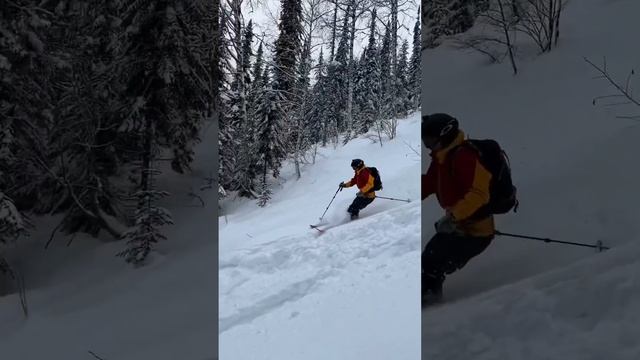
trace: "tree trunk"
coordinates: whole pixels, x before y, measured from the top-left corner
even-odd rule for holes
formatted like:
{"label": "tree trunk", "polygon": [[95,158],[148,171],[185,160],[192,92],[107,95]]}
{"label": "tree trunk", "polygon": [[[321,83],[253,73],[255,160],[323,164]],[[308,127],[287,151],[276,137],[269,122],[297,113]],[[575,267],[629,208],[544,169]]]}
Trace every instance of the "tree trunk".
{"label": "tree trunk", "polygon": [[509,22],[506,18],[503,5],[502,0],[498,0],[498,3],[500,11],[502,22],[502,26],[507,44],[508,50],[509,55],[514,74],[515,76],[518,71],[515,61],[515,57],[513,51],[513,47],[510,36],[509,31]]}
{"label": "tree trunk", "polygon": [[557,13],[556,11],[555,18],[555,44],[554,44],[557,48],[559,36],[559,25],[562,8],[563,7],[562,0],[558,0]]}
{"label": "tree trunk", "polygon": [[551,51],[552,44],[554,31],[554,22],[555,8],[555,4],[554,0],[549,0],[548,17],[548,34],[549,32],[547,47],[547,52]]}
{"label": "tree trunk", "polygon": [[398,37],[397,33],[398,27],[398,0],[391,0],[391,27],[392,25],[391,34],[391,43],[390,45],[392,53],[391,74],[395,74],[397,67],[397,41]]}
{"label": "tree trunk", "polygon": [[149,181],[151,165],[152,155],[152,149],[153,123],[150,115],[146,113],[145,118],[144,147],[144,150],[142,154],[142,166],[140,187],[142,191],[149,191]]}
{"label": "tree trunk", "polygon": [[219,62],[220,31],[219,4],[215,4],[213,7],[213,44],[211,56],[210,70],[211,82],[210,86],[212,90],[212,98],[211,103],[209,116],[213,115],[213,121],[218,122],[217,114],[219,97],[218,91],[219,77],[220,75],[218,70]]}
{"label": "tree trunk", "polygon": [[337,23],[338,4],[337,0],[335,0],[334,4],[335,4],[332,23],[331,43],[330,52],[330,62],[334,60],[335,52],[336,33]]}
{"label": "tree trunk", "polygon": [[352,13],[351,12],[352,19],[350,27],[349,46],[349,59],[347,79],[348,83],[347,114],[347,125],[349,133],[354,133],[353,108],[353,94],[354,86],[353,81],[354,73],[353,64],[354,66],[353,56],[354,50],[353,52],[354,43],[356,20],[356,4],[354,0],[351,7]]}

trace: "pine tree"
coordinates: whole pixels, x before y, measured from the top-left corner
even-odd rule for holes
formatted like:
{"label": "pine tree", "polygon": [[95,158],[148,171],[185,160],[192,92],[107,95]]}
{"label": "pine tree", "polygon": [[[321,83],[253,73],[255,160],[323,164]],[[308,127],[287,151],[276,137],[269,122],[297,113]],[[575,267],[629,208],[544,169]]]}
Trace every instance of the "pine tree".
{"label": "pine tree", "polygon": [[452,0],[448,5],[448,20],[446,24],[449,33],[454,34],[458,34],[466,31],[472,27],[475,19],[470,8],[468,0]]}
{"label": "pine tree", "polygon": [[439,39],[443,36],[450,35],[451,33],[448,28],[448,22],[450,18],[449,8],[447,7],[449,0],[424,0],[423,4],[425,28],[426,30],[426,38],[424,41],[427,47],[431,48],[439,45]]}
{"label": "pine tree", "polygon": [[239,95],[243,98],[241,105],[246,110],[236,113],[237,118],[235,122],[238,128],[239,144],[236,167],[234,170],[233,183],[232,189],[238,190],[239,196],[254,198],[257,193],[255,186],[256,170],[255,166],[257,161],[256,157],[254,136],[256,123],[255,112],[257,111],[259,92],[263,90],[259,87],[263,86],[260,78],[263,59],[263,55],[262,44],[259,48],[256,61],[253,70],[256,78],[252,84],[250,71],[251,69],[250,59],[252,55],[252,39],[253,35],[251,21],[250,21],[246,28],[243,41],[242,52],[243,65],[241,71],[243,78],[244,94]]}
{"label": "pine tree", "polygon": [[387,25],[381,48],[379,52],[380,75],[381,91],[381,103],[380,114],[382,118],[379,120],[388,119],[393,116],[393,105],[394,91],[391,80],[393,75],[391,65],[391,52],[396,50],[391,48],[390,31],[389,23]]}
{"label": "pine tree", "polygon": [[[253,65],[252,74],[254,78],[254,82],[259,82],[261,79],[263,72],[264,61],[263,58],[263,44],[261,41],[256,54],[256,59]],[[258,86],[260,86],[253,83],[252,85],[252,89],[254,89]]]}
{"label": "pine tree", "polygon": [[337,145],[339,135],[347,130],[346,117],[346,113],[348,74],[348,46],[349,42],[348,23],[348,16],[345,15],[343,22],[340,40],[335,55],[335,60],[330,63],[328,67],[328,75],[329,107],[331,112],[330,119],[331,130],[330,135]]}
{"label": "pine tree", "polygon": [[310,37],[306,37],[303,45],[302,52],[298,66],[297,72],[296,91],[297,104],[296,108],[295,121],[289,132],[291,144],[291,151],[293,157],[296,174],[298,179],[302,176],[300,167],[305,151],[309,148],[308,137],[308,129],[307,125],[309,120],[309,111],[311,107],[311,99],[309,95],[310,90],[311,52],[311,41]]}
{"label": "pine tree", "polygon": [[230,39],[235,37],[232,32],[229,10],[223,7],[221,13],[221,37],[219,51],[219,66],[220,78],[219,85],[220,99],[219,132],[218,142],[219,169],[218,180],[225,190],[229,190],[234,186],[233,181],[233,176],[237,161],[236,150],[239,146],[238,130],[235,126],[233,114],[239,110],[232,108],[239,97],[233,91],[238,86],[232,86],[230,83],[236,79],[230,81],[229,76],[235,73],[235,67],[234,56],[231,52],[233,45]]}
{"label": "pine tree", "polygon": [[396,73],[394,74],[395,90],[395,99],[396,115],[406,116],[411,108],[408,82],[407,78],[408,66],[407,68],[408,54],[408,41],[405,39],[402,44],[398,58],[398,65],[396,69]]}
{"label": "pine tree", "polygon": [[243,61],[241,70],[244,75],[244,82],[248,87],[251,83],[252,79],[250,70],[251,64],[251,58],[253,55],[252,51],[253,33],[253,29],[252,20],[250,20],[245,29],[242,47],[242,61]]}
{"label": "pine tree", "polygon": [[312,89],[312,93],[313,101],[309,116],[309,135],[312,143],[316,143],[320,142],[324,146],[326,146],[328,140],[327,133],[328,125],[327,121],[329,117],[329,96],[327,84],[326,66],[324,60],[323,49],[321,48],[316,69],[315,76],[316,81]]}
{"label": "pine tree", "polygon": [[420,106],[421,100],[421,81],[422,77],[421,66],[421,39],[420,18],[415,23],[413,35],[413,43],[411,58],[409,68],[408,81],[410,101],[411,103],[412,109],[416,109]]}
{"label": "pine tree", "polygon": [[267,175],[270,169],[274,177],[278,177],[281,164],[286,155],[285,146],[283,142],[284,125],[277,109],[277,102],[282,100],[281,93],[275,90],[268,78],[269,70],[268,67],[265,71],[265,77],[264,81],[266,87],[261,96],[260,106],[258,110],[257,136],[257,151],[259,158],[261,181],[261,188],[262,192],[260,197],[261,201],[266,201],[269,193],[268,188]]}
{"label": "pine tree", "polygon": [[135,195],[138,201],[138,206],[135,215],[135,223],[123,236],[127,243],[127,249],[117,254],[119,256],[124,257],[127,262],[137,266],[144,265],[145,261],[157,242],[161,240],[166,240],[166,236],[161,233],[159,229],[162,226],[173,224],[173,220],[169,211],[161,207],[157,207],[155,203],[165,197],[169,196],[168,192],[153,190],[153,176],[160,173],[152,169],[144,169],[149,184],[148,188],[138,191]]}
{"label": "pine tree", "polygon": [[[281,0],[281,13],[279,27],[279,34],[275,44],[275,57],[274,78],[274,90],[281,92],[284,100],[292,100],[291,98],[295,84],[296,62],[300,56],[300,37],[302,33],[302,11],[301,0]],[[283,104],[278,104],[282,107],[280,110],[283,117],[286,110]]]}
{"label": "pine tree", "polygon": [[[126,45],[121,48],[128,54],[125,94],[129,100],[129,116],[119,129],[120,134],[133,140],[132,155],[138,158],[135,169],[139,179],[136,185],[136,192],[152,202],[158,199],[153,190],[151,167],[160,152],[169,151],[173,154],[171,165],[173,170],[180,173],[188,169],[193,157],[192,147],[198,142],[198,131],[209,109],[207,84],[200,80],[206,78],[207,59],[194,50],[197,30],[193,25],[205,20],[204,14],[199,13],[197,7],[183,7],[182,2],[171,0],[159,1],[144,1],[122,7],[123,27],[136,26],[137,32],[124,34],[122,40]],[[146,211],[148,220],[144,226],[159,226],[155,219],[162,222],[165,216],[154,218],[149,205],[142,209],[138,203],[137,215]],[[145,250],[137,253],[135,262],[140,262],[139,256],[149,253]],[[154,242],[146,242],[150,247]]]}
{"label": "pine tree", "polygon": [[378,100],[381,95],[381,80],[379,54],[376,42],[376,10],[372,10],[372,18],[370,24],[368,46],[364,49],[360,67],[362,73],[356,86],[357,101],[361,113],[360,118],[358,133],[365,133],[369,130],[379,117],[379,102]]}

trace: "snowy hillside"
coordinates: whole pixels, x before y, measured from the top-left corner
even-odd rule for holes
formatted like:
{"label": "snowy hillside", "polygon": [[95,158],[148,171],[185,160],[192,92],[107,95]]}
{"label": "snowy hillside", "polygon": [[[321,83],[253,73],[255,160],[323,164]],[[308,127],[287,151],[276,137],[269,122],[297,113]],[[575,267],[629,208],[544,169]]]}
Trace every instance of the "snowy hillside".
{"label": "snowy hillside", "polygon": [[[289,165],[283,169],[281,183],[275,191],[270,205],[259,209],[254,201],[233,200],[222,205],[226,215],[220,218],[219,321],[220,359],[275,359],[415,359],[420,357],[419,280],[419,245],[420,229],[419,176],[420,166],[419,157],[410,147],[419,151],[419,112],[400,120],[397,139],[379,144],[366,137],[355,139],[343,147],[320,149],[315,165],[306,165],[299,180]],[[321,234],[308,226],[316,223],[336,192],[339,183],[354,176],[349,164],[353,158],[362,158],[366,165],[379,168],[384,188],[377,195],[414,200],[409,203],[379,199],[360,212],[360,219],[348,223],[346,210],[356,194],[355,186],[339,192],[325,217],[329,224],[344,224],[332,228]]]}
{"label": "snowy hillside", "polygon": [[[471,261],[466,268],[450,277],[445,286],[445,295],[451,302],[423,312],[423,359],[558,359],[638,359],[640,350],[631,338],[640,331],[636,320],[640,264],[636,261],[640,234],[637,185],[640,181],[640,168],[636,167],[640,146],[640,125],[635,121],[615,118],[622,115],[640,115],[640,108],[592,106],[592,99],[598,96],[615,94],[615,90],[587,64],[583,56],[602,66],[604,56],[612,76],[623,84],[631,70],[640,66],[640,47],[630,45],[638,42],[640,5],[636,0],[584,0],[570,2],[563,14],[559,47],[538,58],[524,52],[519,61],[520,73],[513,77],[509,64],[490,65],[479,55],[463,53],[445,46],[423,52],[423,109],[425,113],[448,112],[460,119],[462,128],[473,138],[496,138],[509,153],[521,203],[518,213],[500,217],[497,222],[500,231],[589,243],[599,240],[615,249],[598,255],[588,249],[533,241],[498,237],[483,255]],[[430,198],[423,208],[423,242],[433,235],[432,225],[441,212]],[[430,161],[423,158],[423,172]],[[640,84],[636,77],[636,94]]]}
{"label": "snowy hillside", "polygon": [[[85,360],[94,358],[89,351],[102,358],[124,360],[156,359],[172,360],[179,359],[212,360],[217,356],[212,340],[215,336],[216,308],[216,288],[215,267],[216,245],[212,220],[216,204],[214,190],[198,191],[205,177],[213,171],[216,153],[212,149],[217,138],[212,126],[198,147],[192,175],[176,176],[166,172],[158,181],[158,186],[173,193],[165,205],[173,214],[175,225],[166,228],[167,242],[160,243],[148,266],[136,269],[114,255],[124,247],[123,241],[107,243],[77,235],[70,246],[66,246],[69,239],[59,234],[47,251],[42,249],[58,219],[34,219],[37,231],[27,240],[8,251],[8,258],[24,275],[26,281],[29,318],[24,318],[17,295],[0,296],[0,358],[10,360],[31,360],[46,359]],[[205,207],[198,201],[187,195],[192,190],[204,199]]]}

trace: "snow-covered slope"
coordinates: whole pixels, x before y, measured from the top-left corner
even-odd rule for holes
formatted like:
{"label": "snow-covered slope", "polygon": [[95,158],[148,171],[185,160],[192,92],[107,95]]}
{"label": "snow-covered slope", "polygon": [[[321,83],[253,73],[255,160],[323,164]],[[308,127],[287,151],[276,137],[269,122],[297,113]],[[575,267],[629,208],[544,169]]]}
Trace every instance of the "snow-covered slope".
{"label": "snow-covered slope", "polygon": [[[199,360],[212,360],[217,358],[217,350],[213,341],[216,336],[216,287],[215,266],[216,246],[214,228],[216,203],[215,190],[199,191],[204,177],[215,171],[214,160],[217,154],[211,150],[216,141],[215,132],[212,126],[197,149],[193,174],[183,177],[165,173],[158,181],[159,186],[173,194],[165,205],[173,212],[175,225],[166,229],[167,241],[160,244],[149,265],[136,270],[114,255],[125,247],[123,242],[105,243],[78,235],[69,247],[65,246],[69,239],[59,235],[48,250],[42,249],[59,219],[35,219],[37,231],[28,239],[9,251],[8,257],[26,278],[29,319],[24,319],[17,295],[0,296],[0,358],[8,360],[31,360],[50,359],[85,360],[94,358],[89,351],[104,359],[133,360],[149,359],[160,360],[190,359]],[[188,195],[191,189],[205,201],[205,207]]]}
{"label": "snow-covered slope", "polygon": [[[468,134],[477,138],[489,137],[499,140],[509,153],[521,201],[520,212],[498,218],[498,227],[501,231],[591,243],[600,240],[616,249],[607,254],[596,254],[588,249],[509,238],[496,238],[488,250],[447,281],[445,292],[452,302],[423,312],[423,343],[425,359],[539,359],[544,358],[607,359],[637,359],[640,355],[627,337],[640,332],[632,315],[622,318],[623,311],[636,312],[633,304],[640,290],[633,289],[639,267],[632,254],[636,254],[639,235],[638,212],[640,169],[636,164],[640,148],[640,124],[631,120],[615,119],[615,115],[639,115],[639,108],[592,106],[592,99],[597,96],[615,94],[614,90],[584,61],[583,56],[600,65],[607,56],[607,68],[623,85],[630,70],[640,66],[640,47],[632,45],[638,42],[640,3],[634,0],[585,0],[570,2],[562,18],[560,46],[544,56],[526,56],[519,61],[520,73],[513,77],[508,64],[488,65],[480,55],[470,55],[444,47],[423,52],[423,112],[448,112],[457,117]],[[432,235],[432,224],[440,214],[432,198],[424,203],[423,242]],[[617,320],[624,321],[615,332],[610,328]],[[423,159],[423,172],[429,160]],[[569,266],[578,260],[581,265]],[[636,93],[640,84],[636,79]]]}
{"label": "snow-covered slope", "polygon": [[[284,168],[282,184],[277,186],[271,204],[262,210],[253,202],[235,200],[222,206],[229,215],[220,218],[220,289],[220,359],[283,359],[418,359],[420,355],[419,279],[420,246],[419,157],[410,147],[419,151],[419,112],[406,119],[400,120],[397,138],[380,145],[365,137],[353,140],[344,147],[320,149],[316,164],[306,166],[299,181],[289,166]],[[330,224],[340,224],[321,235],[308,226],[316,223],[335,193],[339,182],[349,179],[353,174],[350,164],[352,158],[362,158],[367,165],[379,168],[384,188],[378,195],[413,200],[409,203],[378,199],[362,211],[358,220],[348,223],[346,209],[355,196],[355,187],[340,191],[326,216]]]}

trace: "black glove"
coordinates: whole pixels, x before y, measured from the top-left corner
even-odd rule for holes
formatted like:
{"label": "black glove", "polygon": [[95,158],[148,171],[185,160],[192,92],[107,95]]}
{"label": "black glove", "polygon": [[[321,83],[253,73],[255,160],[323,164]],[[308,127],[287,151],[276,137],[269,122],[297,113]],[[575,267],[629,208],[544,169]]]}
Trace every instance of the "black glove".
{"label": "black glove", "polygon": [[459,232],[457,225],[454,218],[448,213],[435,223],[436,232],[440,233],[449,234],[454,234]]}
{"label": "black glove", "polygon": [[339,186],[339,190],[342,191],[345,186],[344,182],[340,182]]}

